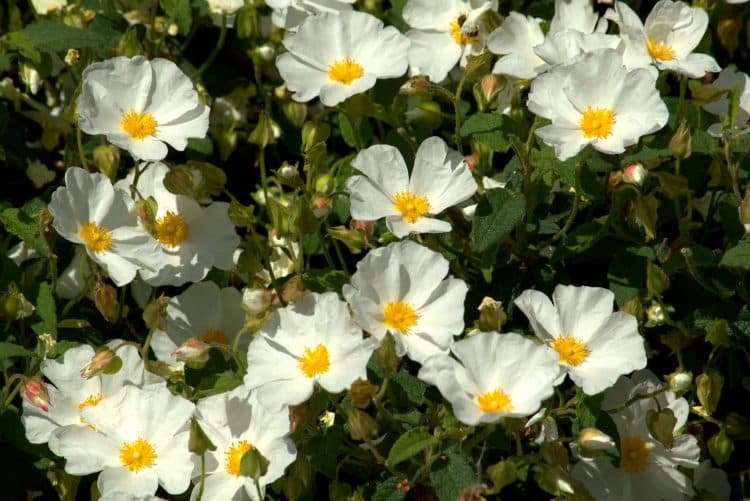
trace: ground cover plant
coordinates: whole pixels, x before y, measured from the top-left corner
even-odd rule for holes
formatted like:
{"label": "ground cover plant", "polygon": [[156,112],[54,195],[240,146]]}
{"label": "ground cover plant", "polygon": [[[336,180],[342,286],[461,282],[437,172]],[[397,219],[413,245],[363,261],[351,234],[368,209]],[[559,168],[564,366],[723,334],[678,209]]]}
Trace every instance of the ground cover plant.
{"label": "ground cover plant", "polygon": [[0,5],[0,320],[0,444],[3,499],[205,499],[462,500],[497,499],[726,500],[750,496],[750,238],[750,77],[750,7],[741,1],[414,0],[9,0]]}

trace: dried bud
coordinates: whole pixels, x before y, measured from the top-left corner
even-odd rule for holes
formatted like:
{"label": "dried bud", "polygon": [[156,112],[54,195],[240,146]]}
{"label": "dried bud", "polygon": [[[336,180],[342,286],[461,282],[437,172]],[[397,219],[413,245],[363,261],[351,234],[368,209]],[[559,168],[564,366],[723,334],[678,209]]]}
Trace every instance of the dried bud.
{"label": "dried bud", "polygon": [[368,414],[361,410],[354,408],[349,411],[348,416],[347,423],[350,435],[353,440],[368,440],[377,434],[377,424],[373,418]]}
{"label": "dried bud", "polygon": [[36,349],[37,353],[41,359],[45,359],[56,347],[57,343],[53,336],[48,333],[43,333],[37,337],[37,347]]}
{"label": "dried bud", "polygon": [[272,303],[273,297],[273,291],[263,288],[244,288],[242,294],[242,300],[241,307],[248,313],[256,317],[266,312]]}
{"label": "dried bud", "polygon": [[670,374],[666,376],[666,381],[668,382],[670,389],[675,392],[680,392],[688,390],[692,384],[693,378],[692,372],[686,371],[679,371]]}
{"label": "dried bud", "polygon": [[209,345],[196,337],[189,338],[181,345],[177,349],[174,353],[176,360],[193,364],[202,364],[209,360]]}
{"label": "dried bud", "polygon": [[692,154],[692,137],[689,125],[688,125],[686,120],[683,120],[674,134],[669,143],[669,149],[676,158],[683,159],[687,159]]}
{"label": "dried bud", "polygon": [[638,186],[642,185],[648,173],[648,172],[643,166],[640,162],[635,162],[628,165],[622,169],[622,180],[624,183],[631,184]]}
{"label": "dried bud", "polygon": [[108,284],[100,283],[93,288],[91,293],[95,305],[97,309],[108,322],[112,323],[117,320],[120,312],[120,305],[118,300],[117,291],[114,287]]}
{"label": "dried bud", "polygon": [[109,348],[105,346],[99,349],[94,355],[91,360],[80,372],[81,377],[85,379],[89,379],[104,372],[109,365],[115,358],[115,353]]}
{"label": "dried bud", "polygon": [[609,450],[615,448],[615,443],[611,437],[598,429],[589,427],[581,430],[578,437],[577,442],[579,446],[579,451],[585,456],[589,457],[595,455],[600,451]]}
{"label": "dried bud", "polygon": [[39,408],[46,412],[48,411],[50,402],[48,393],[45,385],[41,377],[37,376],[28,378],[24,378],[23,383],[22,398],[31,405]]}
{"label": "dried bud", "polygon": [[117,177],[117,172],[119,167],[120,157],[120,149],[112,145],[100,145],[93,150],[93,161],[98,170],[114,181]]}
{"label": "dried bud", "polygon": [[507,316],[502,306],[502,302],[497,301],[490,297],[484,297],[478,309],[480,315],[476,326],[482,331],[492,331],[501,332],[502,325],[507,321]]}
{"label": "dried bud", "polygon": [[358,379],[351,385],[349,393],[353,405],[358,408],[363,409],[369,405],[371,399],[376,393],[379,387],[367,380]]}

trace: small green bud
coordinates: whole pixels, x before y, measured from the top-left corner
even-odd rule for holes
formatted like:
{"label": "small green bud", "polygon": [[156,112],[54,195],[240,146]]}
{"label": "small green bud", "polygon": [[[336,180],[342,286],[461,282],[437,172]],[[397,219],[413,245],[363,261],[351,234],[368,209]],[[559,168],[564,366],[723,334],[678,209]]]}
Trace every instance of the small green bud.
{"label": "small green bud", "polygon": [[363,409],[369,405],[371,399],[378,391],[379,387],[367,380],[358,379],[351,385],[349,393],[352,403],[356,408]]}
{"label": "small green bud", "polygon": [[492,465],[487,468],[487,473],[492,483],[492,487],[486,490],[484,494],[491,495],[499,493],[503,488],[514,483],[517,476],[517,468],[515,462],[509,459],[507,459]]}
{"label": "small green bud", "polygon": [[366,245],[364,231],[357,229],[350,229],[344,226],[337,226],[335,227],[328,227],[327,232],[331,237],[345,244],[348,250],[354,254],[360,253]]}
{"label": "small green bud", "polygon": [[330,126],[324,122],[306,122],[302,127],[301,136],[302,134],[302,150],[305,154],[314,146],[319,143],[327,141],[331,131]]}
{"label": "small green bud", "polygon": [[676,158],[683,159],[687,159],[692,154],[692,137],[689,125],[688,125],[686,120],[683,120],[670,141],[669,148],[672,153]]}
{"label": "small green bud", "polygon": [[158,329],[166,331],[166,309],[170,299],[171,298],[162,294],[160,297],[148,304],[144,310],[142,317],[148,329]]}
{"label": "small green bud", "polygon": [[354,440],[368,440],[377,434],[377,424],[373,418],[368,414],[361,410],[354,408],[349,411],[348,415],[347,424],[351,438]]}
{"label": "small green bud", "polygon": [[117,175],[120,159],[120,149],[113,145],[100,145],[93,150],[93,161],[98,170],[113,181],[117,179]]}
{"label": "small green bud", "polygon": [[80,374],[82,378],[89,379],[104,372],[104,371],[112,362],[116,357],[115,353],[108,347],[105,346],[98,349],[88,364],[81,369]]}
{"label": "small green bud", "polygon": [[198,423],[195,417],[191,418],[190,433],[188,447],[189,451],[195,454],[200,455],[204,454],[208,450],[212,451],[216,450],[216,446],[212,443]]}
{"label": "small green bud", "polygon": [[240,472],[241,476],[252,478],[256,481],[266,474],[270,462],[263,456],[257,448],[253,447],[246,452],[242,457],[240,465]]}
{"label": "small green bud", "polygon": [[507,320],[507,316],[502,306],[502,301],[497,301],[490,297],[484,297],[478,309],[480,313],[477,323],[477,327],[482,331],[492,331],[501,332],[502,326]]}
{"label": "small green bud", "polygon": [[276,143],[281,134],[281,129],[277,123],[273,120],[269,114],[264,111],[259,115],[257,126],[248,136],[248,141],[265,148],[267,145]]}
{"label": "small green bud", "polygon": [[728,461],[734,449],[733,441],[729,437],[723,427],[719,432],[710,438],[707,443],[710,454],[719,467]]}
{"label": "small green bud", "polygon": [[696,381],[697,395],[702,407],[702,411],[709,416],[716,410],[720,399],[723,385],[723,375],[717,371],[711,370],[708,374],[704,373],[696,377]]}
{"label": "small green bud", "polygon": [[282,104],[282,110],[285,116],[295,127],[300,128],[305,122],[308,111],[306,104],[293,101],[288,101]]}
{"label": "small green bud", "polygon": [[335,188],[335,180],[333,176],[329,173],[324,173],[317,176],[314,182],[314,188],[316,192],[324,194],[328,194],[332,192]]}

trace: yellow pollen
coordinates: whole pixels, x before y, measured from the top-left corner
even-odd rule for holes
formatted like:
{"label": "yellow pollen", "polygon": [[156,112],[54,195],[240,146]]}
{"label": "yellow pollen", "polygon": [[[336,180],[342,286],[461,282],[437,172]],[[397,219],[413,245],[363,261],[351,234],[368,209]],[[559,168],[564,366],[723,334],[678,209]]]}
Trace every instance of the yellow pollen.
{"label": "yellow pollen", "polygon": [[461,13],[455,20],[451,22],[450,29],[450,33],[457,45],[464,45],[471,44],[477,40],[479,35],[478,29],[472,33],[465,33],[462,29],[467,17],[465,13]]}
{"label": "yellow pollen", "polygon": [[402,334],[406,334],[416,323],[419,316],[411,306],[403,302],[397,302],[391,301],[385,306],[383,314],[383,323],[391,330],[399,331]]}
{"label": "yellow pollen", "polygon": [[647,40],[647,48],[649,53],[654,60],[659,61],[669,61],[675,59],[675,53],[671,46],[666,44],[662,42],[659,42],[649,37]]}
{"label": "yellow pollen", "polygon": [[95,406],[99,404],[103,398],[103,396],[100,392],[96,394],[89,395],[86,399],[79,403],[78,407],[79,411],[85,409],[83,408]]}
{"label": "yellow pollen", "polygon": [[112,247],[111,232],[105,227],[98,226],[97,223],[92,221],[83,225],[79,231],[79,235],[92,252],[96,253],[108,250]]}
{"label": "yellow pollen", "polygon": [[254,448],[252,444],[245,440],[238,440],[240,441],[233,442],[228,451],[225,451],[225,469],[227,473],[235,476],[239,476],[241,472],[241,460],[245,453]]}
{"label": "yellow pollen", "polygon": [[502,389],[498,388],[490,392],[479,394],[476,398],[476,402],[481,411],[488,413],[506,413],[512,411],[511,399]]}
{"label": "yellow pollen", "polygon": [[224,331],[217,329],[207,329],[201,338],[205,343],[212,344],[229,345],[230,341]]}
{"label": "yellow pollen", "polygon": [[319,344],[314,348],[312,349],[305,347],[303,356],[298,360],[298,365],[302,373],[308,378],[312,378],[318,375],[326,373],[330,367],[330,359],[328,350],[324,345]]}
{"label": "yellow pollen", "polygon": [[585,343],[578,337],[561,335],[553,341],[551,346],[559,355],[559,363],[571,366],[577,366],[584,362],[589,355],[589,351]]}
{"label": "yellow pollen", "polygon": [[134,110],[132,110],[123,115],[121,122],[121,129],[135,140],[141,140],[154,135],[156,131],[157,123],[153,116],[149,113],[139,113]]}
{"label": "yellow pollen", "polygon": [[162,244],[171,247],[178,247],[183,241],[187,239],[189,232],[189,225],[181,215],[168,211],[164,216],[156,221],[156,239]]}
{"label": "yellow pollen", "polygon": [[636,473],[642,471],[647,468],[650,452],[653,446],[637,436],[624,437],[621,441],[621,455],[620,466],[622,470],[631,473]]}
{"label": "yellow pollen", "polygon": [[394,195],[394,208],[410,223],[414,223],[428,213],[430,209],[430,204],[425,196],[420,196],[410,192],[400,192]]}
{"label": "yellow pollen", "polygon": [[142,438],[140,438],[130,443],[124,443],[120,449],[120,460],[123,466],[127,467],[131,471],[136,472],[142,469],[150,467],[155,464],[157,456],[153,446],[150,442]]}
{"label": "yellow pollen", "polygon": [[338,60],[329,66],[329,72],[328,72],[330,80],[346,85],[350,85],[350,84],[364,75],[364,68],[348,56],[342,60]]}
{"label": "yellow pollen", "polygon": [[615,122],[615,114],[613,110],[605,108],[592,108],[590,105],[584,112],[580,122],[580,127],[585,138],[606,138],[611,134],[612,128]]}

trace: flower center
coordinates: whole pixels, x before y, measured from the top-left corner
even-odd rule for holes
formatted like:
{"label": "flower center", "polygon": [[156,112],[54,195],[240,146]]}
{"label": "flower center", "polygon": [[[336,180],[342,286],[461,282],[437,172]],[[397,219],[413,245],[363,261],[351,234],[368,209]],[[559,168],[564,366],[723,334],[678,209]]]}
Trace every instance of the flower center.
{"label": "flower center", "polygon": [[582,339],[572,336],[568,336],[562,335],[554,340],[551,345],[554,350],[559,354],[559,363],[571,366],[577,366],[584,362],[588,356],[589,351],[585,343],[580,340]]}
{"label": "flower center", "polygon": [[397,302],[391,301],[385,306],[383,314],[383,323],[391,330],[396,330],[405,335],[416,323],[419,316],[411,306],[403,302]]}
{"label": "flower center", "polygon": [[111,249],[112,245],[111,236],[111,232],[105,227],[98,226],[97,223],[92,221],[83,225],[79,231],[79,235],[93,253],[99,253]]}
{"label": "flower center", "polygon": [[430,209],[430,204],[425,196],[420,196],[410,192],[401,192],[394,195],[394,208],[410,223],[414,223],[428,213]]}
{"label": "flower center", "polygon": [[123,466],[127,467],[131,472],[136,472],[142,469],[150,467],[155,464],[157,456],[153,446],[150,442],[142,438],[140,438],[130,443],[124,443],[120,449],[120,460]]}
{"label": "flower center", "polygon": [[649,53],[654,60],[659,61],[669,61],[675,59],[675,53],[671,46],[666,44],[662,42],[659,42],[654,39],[649,37],[647,40],[647,48]]}
{"label": "flower center", "polygon": [[502,389],[498,388],[493,391],[477,395],[476,402],[481,411],[488,413],[506,413],[512,411],[511,399]]}
{"label": "flower center", "polygon": [[592,108],[590,105],[584,112],[580,122],[580,127],[583,133],[586,138],[606,138],[611,134],[612,128],[615,122],[615,114],[613,110],[605,108]]}
{"label": "flower center", "polygon": [[621,469],[627,472],[632,473],[643,471],[648,465],[648,461],[652,445],[641,438],[636,436],[631,436],[621,439],[621,458],[620,463]]}
{"label": "flower center", "polygon": [[157,123],[153,116],[149,113],[139,113],[134,110],[132,110],[123,115],[121,122],[121,128],[132,138],[136,140],[142,140],[148,137],[153,136],[156,131]]}
{"label": "flower center", "polygon": [[238,440],[240,441],[233,442],[230,447],[225,453],[226,458],[225,461],[225,468],[226,472],[234,476],[239,476],[241,471],[241,460],[245,453],[254,448],[252,444],[245,440]]}
{"label": "flower center", "polygon": [[345,85],[349,85],[356,80],[360,78],[364,75],[364,68],[348,56],[342,60],[336,60],[333,64],[329,66],[329,76],[330,80],[341,83]]}
{"label": "flower center", "polygon": [[456,44],[461,45],[471,44],[476,41],[479,35],[478,28],[475,27],[471,30],[463,30],[467,17],[466,13],[461,13],[455,20],[451,22],[450,29],[450,33]]}
{"label": "flower center", "polygon": [[79,411],[80,411],[87,407],[91,407],[95,406],[99,404],[103,398],[103,396],[100,392],[96,394],[89,395],[86,399],[79,403],[78,407]]}
{"label": "flower center", "polygon": [[305,347],[303,356],[299,360],[298,365],[303,374],[308,378],[312,378],[318,375],[326,373],[330,367],[330,359],[328,350],[324,345],[319,344],[314,348],[312,349]]}
{"label": "flower center", "polygon": [[187,239],[189,232],[189,225],[181,215],[168,211],[163,217],[157,220],[156,225],[156,236],[158,241],[162,244],[171,247],[178,247],[183,241]]}
{"label": "flower center", "polygon": [[230,342],[226,334],[222,330],[218,329],[212,329],[210,328],[206,330],[201,338],[205,343],[212,344],[229,345]]}

